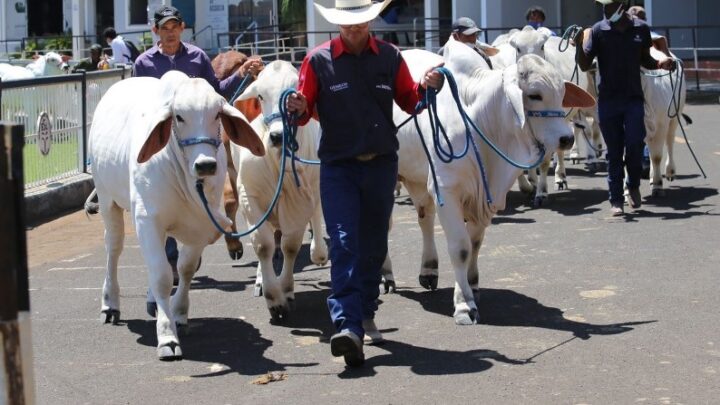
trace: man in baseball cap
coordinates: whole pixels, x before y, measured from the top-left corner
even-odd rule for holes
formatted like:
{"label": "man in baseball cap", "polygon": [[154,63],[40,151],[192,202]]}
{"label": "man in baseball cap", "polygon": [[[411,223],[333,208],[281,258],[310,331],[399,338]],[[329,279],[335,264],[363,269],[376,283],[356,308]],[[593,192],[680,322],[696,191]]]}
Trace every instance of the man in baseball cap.
{"label": "man in baseball cap", "polygon": [[[598,104],[600,126],[607,149],[609,198],[612,216],[620,216],[624,214],[623,201],[625,199],[631,208],[638,209],[641,205],[640,181],[641,177],[644,140],[646,133],[644,121],[644,95],[641,82],[641,68],[675,70],[676,64],[672,58],[665,58],[659,61],[653,58],[650,53],[651,41],[650,29],[644,21],[631,17],[625,11],[627,6],[624,0],[595,0],[603,5],[604,19],[598,22],[585,32],[579,32],[575,39],[576,47],[576,60],[582,71],[587,71],[593,65],[593,60],[597,57],[600,77]],[[625,186],[627,193],[624,198],[623,191]]]}
{"label": "man in baseball cap", "polygon": [[[493,56],[499,52],[498,49],[490,45],[479,41],[478,36],[482,29],[478,28],[475,22],[471,19],[467,17],[459,17],[452,25],[452,37],[457,41],[465,44],[469,46],[481,56],[485,61],[490,69],[492,69],[492,63],[489,56]],[[440,54],[444,54],[444,47],[437,52]]]}
{"label": "man in baseball cap", "polygon": [[471,35],[476,35],[482,31],[476,24],[473,20],[467,17],[461,17],[454,22],[452,26],[452,32],[470,36]]}

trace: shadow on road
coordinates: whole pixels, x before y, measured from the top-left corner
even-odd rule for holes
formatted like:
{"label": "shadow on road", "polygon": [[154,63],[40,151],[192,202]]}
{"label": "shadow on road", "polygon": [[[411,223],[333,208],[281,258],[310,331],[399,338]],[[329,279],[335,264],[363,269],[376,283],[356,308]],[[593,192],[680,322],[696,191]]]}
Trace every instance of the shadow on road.
{"label": "shadow on road", "polygon": [[[477,303],[479,312],[479,324],[502,326],[522,326],[543,328],[570,332],[576,337],[583,339],[588,339],[593,335],[610,335],[622,333],[632,330],[632,326],[656,322],[655,320],[630,322],[602,325],[573,321],[563,317],[563,311],[557,308],[544,306],[535,299],[510,290],[498,289],[480,289],[480,297]],[[452,318],[453,308],[453,288],[448,287],[431,292],[400,289],[396,292],[402,296],[420,303],[425,310]]]}
{"label": "shadow on road", "polygon": [[[282,371],[289,367],[311,367],[319,363],[304,363],[282,364],[264,357],[263,353],[273,344],[270,340],[261,337],[259,330],[243,320],[227,318],[196,318],[189,321],[190,333],[182,338],[183,358],[186,360],[225,365],[222,370],[193,376],[198,378],[219,376],[234,373],[250,376],[264,374],[270,371]],[[135,319],[121,322],[127,325],[128,329],[139,336],[137,342],[143,346],[157,347],[155,320],[145,320]]]}
{"label": "shadow on road", "polygon": [[525,361],[511,359],[493,350],[478,349],[466,351],[441,350],[416,346],[400,342],[386,340],[379,348],[389,353],[378,356],[369,357],[362,369],[347,368],[339,374],[340,378],[349,379],[374,376],[377,372],[373,369],[378,366],[389,366],[410,367],[411,372],[420,375],[451,375],[475,373],[489,370],[494,365],[488,359],[508,364],[517,365],[529,364]]}
{"label": "shadow on road", "polygon": [[[677,186],[675,187],[665,188],[665,197],[657,197],[645,196],[643,203],[648,205],[671,208],[677,211],[689,211],[693,209],[698,209],[702,210],[705,207],[715,207],[715,204],[699,204],[706,199],[718,195],[718,190],[714,188],[704,187],[683,187]],[[696,211],[688,213],[688,215],[681,218],[686,218],[690,216],[702,215],[706,213]],[[650,213],[654,216],[664,216],[660,213]],[[676,219],[674,218],[666,218],[669,219]]]}
{"label": "shadow on road", "polygon": [[254,285],[253,281],[239,281],[235,280],[229,281],[218,280],[206,275],[201,275],[193,277],[190,289],[193,290],[215,289],[226,292],[233,292],[244,291],[248,288],[246,287]]}

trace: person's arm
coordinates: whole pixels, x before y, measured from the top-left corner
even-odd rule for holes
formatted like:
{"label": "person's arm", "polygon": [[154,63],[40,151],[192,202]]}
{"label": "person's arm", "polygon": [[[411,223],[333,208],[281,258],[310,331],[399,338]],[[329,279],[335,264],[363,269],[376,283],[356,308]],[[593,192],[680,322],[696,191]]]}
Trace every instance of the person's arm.
{"label": "person's arm", "polygon": [[653,58],[650,52],[650,48],[652,47],[652,38],[649,29],[643,30],[642,34],[643,46],[641,52],[641,66],[649,70],[663,69],[671,71],[675,71],[676,65],[674,59],[670,57],[666,57],[660,60]]}
{"label": "person's arm", "polygon": [[410,114],[414,114],[418,102],[424,97],[427,87],[431,87],[438,90],[441,89],[444,81],[442,74],[434,69],[442,65],[442,63],[437,66],[431,68],[426,71],[419,83],[414,82],[404,59],[401,56],[398,72],[395,79],[395,89],[394,100],[402,110]]}
{"label": "person's arm", "polygon": [[205,79],[215,90],[218,93],[227,99],[232,97],[241,80],[234,74],[221,81],[216,77],[209,57],[204,52],[200,51],[200,62],[201,66],[200,73],[201,77]]}
{"label": "person's arm", "polygon": [[152,76],[154,77],[153,73],[154,67],[153,63],[150,58],[150,54],[144,53],[138,57],[133,65],[132,70],[132,77],[145,77]]}
{"label": "person's arm", "polygon": [[590,69],[597,52],[593,44],[593,32],[591,28],[589,28],[577,33],[574,40],[576,47],[576,53],[575,58],[579,68],[584,72]]}
{"label": "person's arm", "polygon": [[309,61],[309,55],[305,57],[299,72],[299,79],[297,92],[289,96],[287,102],[288,111],[292,113],[297,113],[299,116],[298,125],[305,125],[310,119],[313,116],[318,93],[318,87],[317,78],[313,69]]}

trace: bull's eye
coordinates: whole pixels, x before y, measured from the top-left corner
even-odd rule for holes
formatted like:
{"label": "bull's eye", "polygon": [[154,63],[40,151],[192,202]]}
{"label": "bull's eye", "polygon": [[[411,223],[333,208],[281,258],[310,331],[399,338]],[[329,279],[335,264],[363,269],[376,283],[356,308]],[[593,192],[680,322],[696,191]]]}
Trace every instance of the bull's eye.
{"label": "bull's eye", "polygon": [[532,94],[527,97],[530,99],[536,101],[542,101],[543,99],[541,95],[537,94]]}
{"label": "bull's eye", "polygon": [[541,48],[542,51],[544,51],[544,49],[545,45],[542,45]]}
{"label": "bull's eye", "polygon": [[184,123],[184,119],[179,115],[176,115],[176,120],[180,123]]}
{"label": "bull's eye", "polygon": [[516,50],[518,54],[522,54],[521,49],[518,47],[516,47]]}
{"label": "bull's eye", "polygon": [[215,118],[215,120],[219,120],[220,118],[220,113],[218,113]]}
{"label": "bull's eye", "polygon": [[260,101],[263,101],[264,100],[262,96],[263,95],[258,94],[257,97]]}

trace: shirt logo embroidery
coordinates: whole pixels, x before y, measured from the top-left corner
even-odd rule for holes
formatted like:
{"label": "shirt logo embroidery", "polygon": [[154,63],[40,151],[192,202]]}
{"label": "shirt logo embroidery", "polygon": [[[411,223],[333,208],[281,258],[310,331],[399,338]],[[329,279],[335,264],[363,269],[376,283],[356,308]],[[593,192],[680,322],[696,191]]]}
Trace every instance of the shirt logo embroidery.
{"label": "shirt logo embroidery", "polygon": [[330,90],[334,92],[337,92],[348,89],[349,87],[348,83],[346,82],[342,82],[344,83],[341,83],[333,85],[330,86]]}
{"label": "shirt logo embroidery", "polygon": [[390,86],[386,84],[379,84],[375,86],[378,90],[379,89],[390,91],[392,90]]}
{"label": "shirt logo embroidery", "polygon": [[634,38],[634,41],[637,42],[642,42],[642,40],[639,34],[636,34]]}

